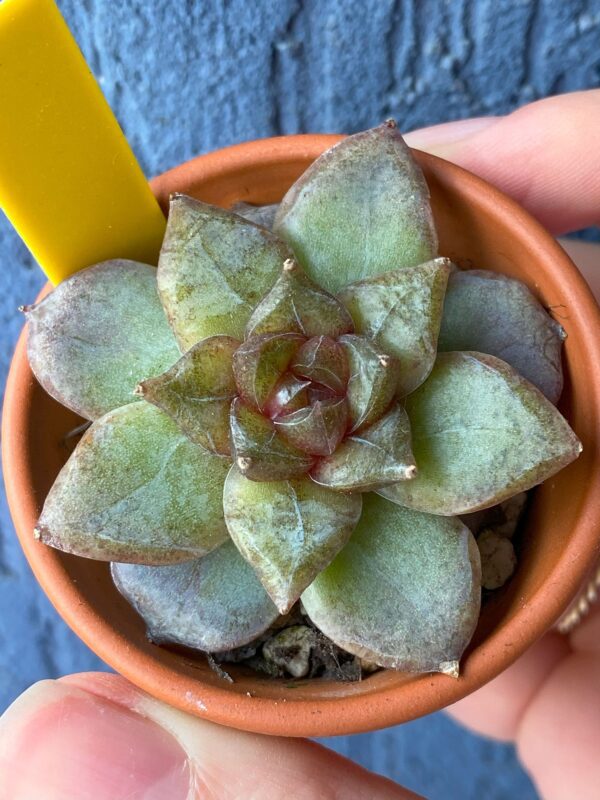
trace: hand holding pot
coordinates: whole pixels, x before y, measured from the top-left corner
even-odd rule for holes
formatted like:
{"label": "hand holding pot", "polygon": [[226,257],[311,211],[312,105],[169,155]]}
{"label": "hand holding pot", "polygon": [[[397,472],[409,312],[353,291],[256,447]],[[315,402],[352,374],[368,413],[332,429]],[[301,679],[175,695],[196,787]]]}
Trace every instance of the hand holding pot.
{"label": "hand holding pot", "polygon": [[[82,675],[36,685],[22,696],[4,716],[0,724],[0,798],[19,800],[40,796],[46,800],[163,798],[187,800],[210,796],[221,798],[340,797],[409,798],[415,795],[309,742],[241,733],[180,713],[150,698],[116,675]],[[452,708],[452,715],[479,732],[516,742],[523,760],[545,799],[592,797],[600,784],[600,766],[594,758],[600,738],[600,612],[590,615],[568,638],[550,633],[500,677]],[[543,100],[503,118],[488,118],[438,126],[407,136],[410,144],[460,164],[490,181],[521,202],[555,234],[597,223],[600,200],[600,157],[592,146],[590,133],[600,125],[600,91],[592,91]],[[595,288],[600,295],[600,279],[595,275]]]}

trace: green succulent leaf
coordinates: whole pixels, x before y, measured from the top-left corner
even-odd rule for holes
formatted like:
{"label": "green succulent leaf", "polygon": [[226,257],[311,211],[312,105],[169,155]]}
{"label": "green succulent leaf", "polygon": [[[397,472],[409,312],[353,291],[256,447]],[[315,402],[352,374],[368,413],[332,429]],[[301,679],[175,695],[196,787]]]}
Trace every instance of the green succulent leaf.
{"label": "green succulent leaf", "polygon": [[221,455],[231,455],[229,416],[231,402],[237,393],[232,367],[232,357],[241,342],[226,336],[214,336],[203,340],[195,345],[168,370],[160,376],[143,381],[137,388],[136,393],[168,414],[191,441],[214,453]]}
{"label": "green succulent leaf", "polygon": [[314,337],[305,342],[298,350],[291,364],[291,369],[296,375],[317,383],[331,390],[334,394],[343,395],[346,391],[349,378],[349,368],[348,361],[343,345],[328,336],[323,335]]}
{"label": "green succulent leaf", "polygon": [[348,540],[360,516],[362,505],[361,495],[342,495],[317,485],[309,479],[258,483],[247,480],[234,465],[228,475],[224,487],[223,502],[227,527],[234,542],[244,557],[253,567],[266,590],[281,613],[286,613],[319,572],[326,567]]}
{"label": "green succulent leaf", "polygon": [[397,391],[399,369],[397,360],[379,350],[374,343],[364,337],[353,335],[344,335],[339,341],[345,351],[349,366],[349,379],[347,389],[351,433],[369,426],[379,418],[390,405]]}
{"label": "green succulent leaf", "polygon": [[113,579],[118,589],[144,619],[150,639],[157,644],[172,643],[209,652],[217,652],[243,646],[265,632],[279,616],[277,609],[265,591],[250,565],[241,556],[230,540],[202,558],[175,565],[163,566],[151,566],[117,563],[110,565]]}
{"label": "green succulent leaf", "polygon": [[348,408],[345,398],[333,398],[327,400],[317,401],[309,406],[278,418],[274,420],[275,427],[286,439],[306,453],[317,456],[329,456],[335,451],[346,433],[348,418]]}
{"label": "green succulent leaf", "polygon": [[272,230],[275,217],[279,204],[255,205],[243,202],[238,202],[231,207],[231,211],[248,220],[269,230]]}
{"label": "green succulent leaf", "polygon": [[310,475],[317,483],[339,491],[369,491],[400,481],[412,479],[417,473],[414,456],[412,452],[410,424],[405,410],[395,403],[390,410],[378,421],[358,434],[347,437],[332,455],[317,462]]}
{"label": "green succulent leaf", "polygon": [[330,291],[337,292],[349,282],[400,267],[411,267],[437,256],[437,239],[429,201],[429,191],[423,175],[394,123],[388,122],[378,127],[346,138],[319,157],[292,186],[282,201],[275,218],[274,231],[288,242],[311,278]]}
{"label": "green succulent leaf", "polygon": [[451,515],[467,513],[496,504],[547,479],[575,459],[581,451],[581,444],[566,421],[544,395],[506,363],[492,356],[471,352],[441,353],[427,381],[406,399],[406,409],[410,419],[413,437],[413,449],[419,471],[416,479],[379,490],[381,494],[394,502],[434,514]]}
{"label": "green succulent leaf", "polygon": [[300,476],[307,472],[314,462],[314,458],[299,450],[279,434],[273,422],[244,403],[240,398],[236,398],[231,405],[230,417],[231,437],[234,457],[240,471],[251,480],[260,481],[283,480]]}
{"label": "green succulent leaf", "polygon": [[449,280],[439,340],[439,351],[474,350],[499,357],[515,368],[518,372],[541,390],[551,402],[556,403],[561,394],[563,382],[561,351],[565,335],[563,328],[548,314],[526,285],[520,281],[485,270],[455,271]]}
{"label": "green succulent leaf", "polygon": [[108,413],[89,427],[48,493],[35,535],[45,543],[70,553],[101,560],[151,564],[169,564],[202,556],[226,540],[227,534],[222,507],[222,487],[229,466],[227,462],[192,443],[169,417],[156,407],[146,403],[131,403]]}
{"label": "green succulent leaf", "polygon": [[253,336],[245,341],[237,350],[233,357],[233,372],[240,395],[249,403],[263,412],[270,398],[297,351],[304,341],[304,337],[294,333],[284,333],[282,334],[268,334]]}
{"label": "green succulent leaf", "polygon": [[455,518],[445,518],[405,509],[370,494],[365,496],[362,518],[349,542],[330,565],[302,594],[302,603],[313,623],[339,646],[380,666],[411,672],[442,672],[458,675],[458,662],[476,627],[480,606],[480,566],[477,545],[468,528]]}
{"label": "green succulent leaf", "polygon": [[399,363],[398,394],[403,396],[413,391],[425,380],[432,368],[436,357],[438,336],[444,304],[444,296],[452,264],[447,258],[438,258],[415,267],[398,269],[377,276],[353,283],[343,289],[338,296],[351,313],[357,333],[373,340],[382,351],[396,357]]}
{"label": "green succulent leaf", "polygon": [[270,333],[294,332],[310,337],[322,334],[334,337],[353,331],[353,323],[350,315],[341,302],[310,280],[296,261],[291,259],[285,262],[282,272],[271,290],[255,309],[247,325],[246,337]]}
{"label": "green succulent leaf", "polygon": [[159,260],[158,285],[162,301],[181,348],[185,351],[205,337],[223,334],[242,340],[247,322],[254,308],[276,281],[284,261],[292,255],[286,245],[266,230],[231,212],[205,204],[183,195],[175,195],[172,199],[165,237]]}
{"label": "green succulent leaf", "polygon": [[161,306],[157,290],[156,268],[128,260],[114,260],[101,263],[81,271],[63,282],[38,304],[25,309],[28,322],[28,359],[35,376],[46,391],[61,403],[87,419],[96,419],[112,409],[133,402],[135,386],[140,380],[163,372],[180,354]]}

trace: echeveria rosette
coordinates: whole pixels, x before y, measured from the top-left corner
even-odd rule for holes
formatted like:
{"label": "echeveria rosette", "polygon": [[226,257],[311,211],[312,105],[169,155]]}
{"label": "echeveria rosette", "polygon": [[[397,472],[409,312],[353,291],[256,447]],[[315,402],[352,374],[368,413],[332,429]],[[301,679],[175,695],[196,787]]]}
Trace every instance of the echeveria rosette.
{"label": "echeveria rosette", "polygon": [[580,443],[553,404],[561,388],[560,347],[564,333],[520,282],[485,272],[461,273],[439,255],[426,182],[394,124],[390,123],[343,140],[317,160],[289,191],[279,207],[258,209],[240,204],[234,213],[175,194],[158,269],[130,262],[106,262],[75,275],[29,312],[29,360],[41,384],[57,399],[93,421],[48,495],[35,535],[43,541],[75,554],[112,561],[115,583],[145,619],[152,639],[218,652],[242,646],[263,633],[298,600],[321,631],[346,650],[385,667],[411,671],[440,671],[455,675],[479,616],[481,578],[477,546],[458,516],[491,505],[546,479],[578,456]]}

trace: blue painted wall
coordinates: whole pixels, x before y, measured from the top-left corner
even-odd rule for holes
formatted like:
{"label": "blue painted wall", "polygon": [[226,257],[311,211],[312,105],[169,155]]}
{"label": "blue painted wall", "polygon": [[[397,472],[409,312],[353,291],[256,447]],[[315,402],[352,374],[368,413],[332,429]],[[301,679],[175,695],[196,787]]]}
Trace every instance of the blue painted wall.
{"label": "blue painted wall", "polygon": [[[58,0],[61,7],[148,175],[155,174],[196,154],[242,140],[278,134],[311,131],[356,131],[394,115],[404,130],[470,115],[503,114],[522,104],[550,94],[600,85],[600,6],[597,0],[236,0],[157,0],[152,3],[135,0]],[[401,728],[329,742],[338,750],[434,799],[531,800],[536,795],[509,748],[481,740],[462,731],[441,714]],[[59,620],[36,585],[15,542],[4,498],[0,499],[0,711],[33,680],[100,666],[98,661]],[[42,282],[41,275],[5,220],[0,216],[0,379],[2,383],[21,322],[16,306],[33,298]]]}

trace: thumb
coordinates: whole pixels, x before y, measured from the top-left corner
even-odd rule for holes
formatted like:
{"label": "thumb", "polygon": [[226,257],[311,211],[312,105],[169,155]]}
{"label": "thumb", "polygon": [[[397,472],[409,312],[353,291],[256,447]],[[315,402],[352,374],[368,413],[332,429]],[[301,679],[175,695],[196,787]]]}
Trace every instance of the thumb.
{"label": "thumb", "polygon": [[414,800],[415,795],[312,742],[251,734],[228,729],[174,710],[153,699],[117,675],[93,673],[35,684],[10,707],[0,720],[0,800],[30,800],[36,796],[49,800],[188,800],[260,798],[264,800],[338,798],[350,800]]}
{"label": "thumb", "polygon": [[432,153],[462,166],[487,180],[521,203],[555,235],[600,223],[600,150],[596,144],[596,132],[600,126],[600,90],[590,90],[547,98],[525,106],[504,117],[489,117],[444,124],[412,132],[405,137],[409,145]]}

